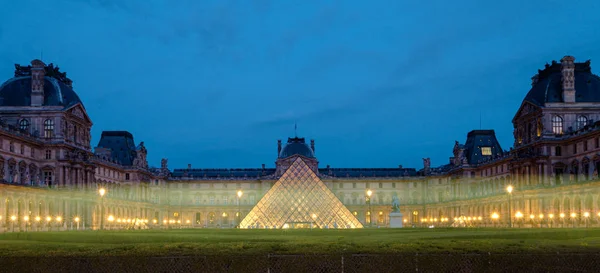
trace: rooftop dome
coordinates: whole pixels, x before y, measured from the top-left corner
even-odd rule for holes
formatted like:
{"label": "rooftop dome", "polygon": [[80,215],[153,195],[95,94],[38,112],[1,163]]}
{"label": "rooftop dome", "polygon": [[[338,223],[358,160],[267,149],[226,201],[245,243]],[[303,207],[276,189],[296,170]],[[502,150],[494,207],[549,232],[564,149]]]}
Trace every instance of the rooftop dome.
{"label": "rooftop dome", "polygon": [[[58,68],[51,64],[43,67],[45,71],[44,82],[44,97],[43,106],[61,106],[68,108],[82,102],[71,86],[72,81],[66,77],[66,73],[60,72]],[[32,81],[31,66],[25,66],[15,65],[15,76],[0,85],[0,106],[31,106]]]}
{"label": "rooftop dome", "polygon": [[[542,107],[546,103],[557,103],[564,102],[562,92],[563,91],[562,84],[561,63],[553,60],[552,64],[547,64],[543,70],[538,70],[538,74],[533,77],[532,87],[526,96],[524,100]],[[600,102],[600,77],[591,73],[591,68],[589,60],[583,63],[574,63],[575,102]]]}
{"label": "rooftop dome", "polygon": [[295,155],[300,155],[309,158],[315,158],[313,150],[305,143],[305,139],[296,137],[294,138],[289,138],[287,143],[282,149],[279,155],[279,158],[286,158]]}

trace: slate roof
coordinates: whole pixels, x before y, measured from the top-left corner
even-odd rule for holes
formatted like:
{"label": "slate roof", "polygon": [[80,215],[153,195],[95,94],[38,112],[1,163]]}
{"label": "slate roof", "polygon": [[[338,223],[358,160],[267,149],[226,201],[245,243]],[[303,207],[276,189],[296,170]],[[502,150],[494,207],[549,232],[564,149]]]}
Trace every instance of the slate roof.
{"label": "slate roof", "polygon": [[[538,81],[529,91],[524,100],[532,103],[538,106],[542,106],[546,103],[563,102],[561,76],[561,64],[557,62],[553,62],[552,64],[547,66],[544,70],[540,70],[538,76]],[[600,102],[600,77],[591,73],[590,61],[583,63],[575,63],[575,78],[576,102]]]}
{"label": "slate roof", "polygon": [[237,169],[217,168],[210,168],[206,169],[174,169],[172,173],[172,177],[177,178],[184,177],[205,178],[210,179],[221,178],[225,179],[226,178],[254,178],[271,175],[275,173],[276,168],[246,168],[242,169],[238,168]]}
{"label": "slate roof", "polygon": [[[172,173],[173,178],[191,177],[199,179],[214,179],[219,178],[223,179],[232,178],[236,179],[245,178],[255,178],[273,175],[277,169],[273,168],[249,168],[239,169],[216,168],[214,169],[175,169]],[[319,168],[319,174],[325,176],[342,178],[379,177],[394,177],[417,176],[417,171],[413,168],[330,168]]]}
{"label": "slate roof", "polygon": [[98,147],[109,149],[111,150],[112,159],[116,161],[120,164],[126,166],[131,166],[133,162],[137,155],[136,148],[132,134],[126,131],[103,131],[99,142],[97,146]]}
{"label": "slate roof", "polygon": [[[31,106],[31,76],[21,76],[12,78],[5,82],[0,87],[0,106]],[[80,99],[73,89],[55,78],[46,76],[44,79],[44,106],[62,106],[66,109],[78,103],[82,103]]]}
{"label": "slate roof", "polygon": [[417,172],[415,168],[320,168],[319,171],[320,174],[329,176],[342,178],[347,177],[355,178],[360,177],[393,177],[416,176]]}
{"label": "slate roof", "polygon": [[[500,144],[496,138],[494,130],[473,130],[467,134],[467,139],[464,145],[465,151],[465,155],[470,165],[475,164],[481,163],[489,160],[492,158],[502,156],[504,152],[501,147]],[[491,147],[492,155],[488,156],[484,156],[481,151],[481,147]]]}
{"label": "slate roof", "polygon": [[295,155],[301,155],[308,158],[315,158],[314,152],[305,142],[304,138],[293,137],[295,138],[288,138],[287,144],[283,147],[279,155],[279,158],[286,158]]}

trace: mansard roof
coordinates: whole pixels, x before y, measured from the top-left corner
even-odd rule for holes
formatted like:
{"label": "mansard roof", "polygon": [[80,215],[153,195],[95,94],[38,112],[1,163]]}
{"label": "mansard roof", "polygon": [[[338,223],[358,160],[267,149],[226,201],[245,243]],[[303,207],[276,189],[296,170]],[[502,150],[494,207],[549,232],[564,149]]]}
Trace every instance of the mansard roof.
{"label": "mansard roof", "polygon": [[102,148],[109,149],[111,152],[111,159],[114,160],[122,165],[131,166],[133,162],[137,155],[136,148],[132,134],[126,131],[103,131],[99,142],[97,147]]}
{"label": "mansard roof", "polygon": [[278,157],[281,158],[286,158],[295,155],[301,155],[307,158],[315,158],[314,152],[305,142],[304,138],[293,137],[295,138],[288,138],[287,144],[283,148],[280,153]]}
{"label": "mansard roof", "polygon": [[[494,130],[473,130],[467,134],[467,139],[464,145],[465,155],[469,164],[472,165],[478,164],[489,160],[495,157],[503,156],[504,152],[501,147],[500,144],[496,138]],[[482,155],[482,147],[491,147],[491,155]]]}
{"label": "mansard roof", "polygon": [[[45,71],[44,84],[44,99],[43,106],[62,106],[66,109],[78,104],[83,104],[78,96],[72,87],[72,81],[66,77],[66,72],[60,72],[58,68],[51,64],[44,66]],[[0,85],[0,106],[31,106],[31,101],[32,83],[31,66],[25,66],[15,65],[15,76]]]}
{"label": "mansard roof", "polygon": [[[561,63],[554,61],[550,64],[547,64],[543,70],[538,70],[538,74],[534,78],[535,82],[530,90],[527,94],[524,100],[539,106],[544,106],[545,103],[558,103],[563,102],[562,89],[562,84]],[[575,102],[600,102],[600,78],[596,75],[592,74],[590,60],[583,63],[575,63],[575,92],[576,90]]]}

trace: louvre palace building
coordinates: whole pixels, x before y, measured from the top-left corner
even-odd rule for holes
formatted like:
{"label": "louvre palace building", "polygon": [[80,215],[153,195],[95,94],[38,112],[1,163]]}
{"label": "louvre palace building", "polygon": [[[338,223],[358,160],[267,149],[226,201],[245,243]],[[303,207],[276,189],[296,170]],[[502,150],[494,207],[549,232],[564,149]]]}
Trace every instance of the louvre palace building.
{"label": "louvre palace building", "polygon": [[449,160],[446,164],[431,166],[427,157],[419,168],[341,168],[319,165],[314,140],[297,137],[273,141],[274,168],[225,169],[169,168],[167,159],[162,160],[159,167],[150,167],[146,158],[148,151],[142,142],[135,142],[133,135],[126,131],[104,131],[97,143],[91,143],[92,120],[74,89],[71,80],[54,65],[35,60],[28,66],[15,65],[14,77],[6,80],[0,87],[0,232],[38,231],[84,229],[167,228],[349,228],[390,227],[390,213],[400,210],[404,227],[475,227],[479,226],[548,227],[600,226],[600,181],[597,176],[600,165],[600,77],[592,73],[590,61],[576,63],[574,57],[566,56],[559,61],[553,61],[535,74],[530,87],[523,86],[524,99],[513,117],[514,141],[512,148],[504,149],[496,138],[494,130],[475,130],[466,133],[466,138],[448,148]]}

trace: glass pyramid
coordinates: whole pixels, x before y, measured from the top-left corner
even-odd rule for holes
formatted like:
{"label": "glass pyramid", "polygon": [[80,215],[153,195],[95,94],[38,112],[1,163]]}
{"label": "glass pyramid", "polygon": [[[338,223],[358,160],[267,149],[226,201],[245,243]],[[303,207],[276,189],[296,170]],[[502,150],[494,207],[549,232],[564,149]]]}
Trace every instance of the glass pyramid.
{"label": "glass pyramid", "polygon": [[244,229],[255,228],[273,229],[290,228],[336,228],[340,229],[351,228],[362,228],[362,225],[306,164],[301,158],[297,158],[280,178],[241,222],[239,227]]}

